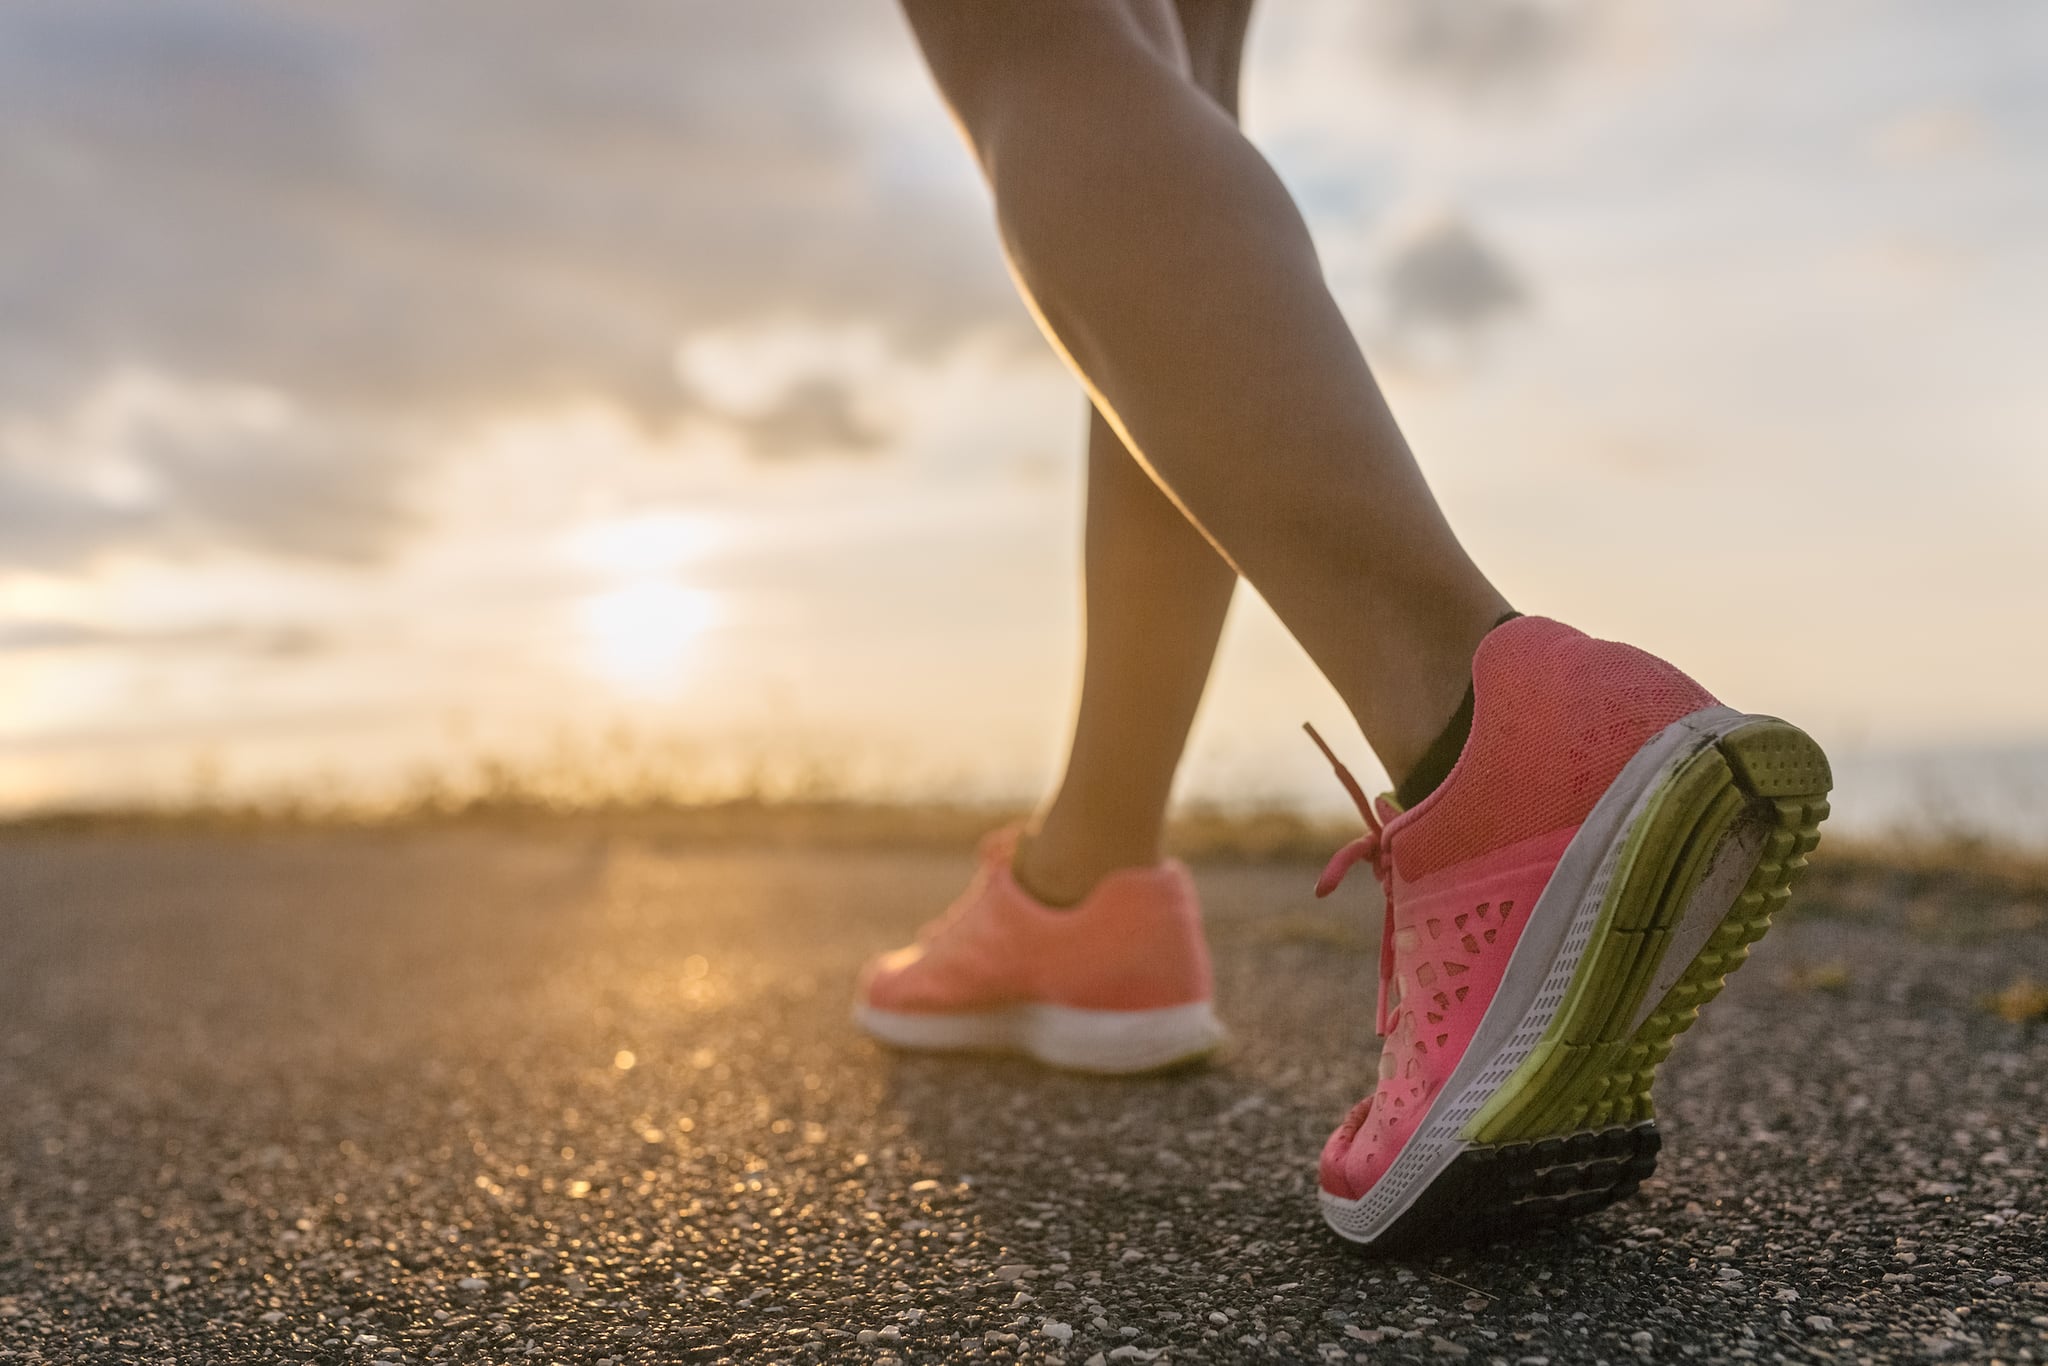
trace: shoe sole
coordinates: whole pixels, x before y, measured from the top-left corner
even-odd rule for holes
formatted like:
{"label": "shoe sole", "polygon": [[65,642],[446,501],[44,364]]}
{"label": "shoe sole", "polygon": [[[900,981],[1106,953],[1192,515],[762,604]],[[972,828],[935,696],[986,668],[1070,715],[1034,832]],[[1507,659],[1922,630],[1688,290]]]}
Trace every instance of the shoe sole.
{"label": "shoe sole", "polygon": [[1466,1054],[1401,1154],[1374,1187],[1356,1200],[1321,1192],[1324,1219],[1345,1239],[1389,1251],[1487,1239],[1596,1210],[1630,1194],[1654,1169],[1659,1144],[1651,1095],[1657,1067],[1769,927],[1818,840],[1832,779],[1825,755],[1806,734],[1784,721],[1716,707],[1683,718],[1644,746],[1597,804],[1547,883]]}
{"label": "shoe sole", "polygon": [[894,1047],[920,1051],[1014,1053],[1063,1070],[1106,1075],[1128,1075],[1177,1067],[1209,1055],[1224,1043],[1225,1033],[1209,1002],[1149,1010],[1090,1010],[1046,1004],[1027,1005],[993,1011],[945,1014],[890,1011],[859,1003],[854,1007],[854,1021],[871,1036]]}

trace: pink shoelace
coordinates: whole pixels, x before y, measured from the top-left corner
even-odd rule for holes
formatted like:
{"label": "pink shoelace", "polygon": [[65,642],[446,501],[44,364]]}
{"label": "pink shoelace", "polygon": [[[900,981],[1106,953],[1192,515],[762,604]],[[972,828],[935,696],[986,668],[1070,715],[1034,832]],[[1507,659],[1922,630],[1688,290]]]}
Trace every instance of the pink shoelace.
{"label": "pink shoelace", "polygon": [[936,917],[924,924],[917,933],[916,942],[929,948],[948,938],[966,921],[968,912],[983,895],[995,864],[1007,862],[1014,850],[1015,838],[1014,827],[1007,826],[983,835],[977,846],[977,871],[967,887]]}
{"label": "pink shoelace", "polygon": [[1310,723],[1304,722],[1302,726],[1332,767],[1338,779],[1355,804],[1368,828],[1365,834],[1336,851],[1314,887],[1318,898],[1330,895],[1357,864],[1369,862],[1383,890],[1384,911],[1375,1030],[1383,1038],[1391,1032],[1395,968],[1392,870],[1386,852],[1384,827],[1374,807],[1355,778]]}

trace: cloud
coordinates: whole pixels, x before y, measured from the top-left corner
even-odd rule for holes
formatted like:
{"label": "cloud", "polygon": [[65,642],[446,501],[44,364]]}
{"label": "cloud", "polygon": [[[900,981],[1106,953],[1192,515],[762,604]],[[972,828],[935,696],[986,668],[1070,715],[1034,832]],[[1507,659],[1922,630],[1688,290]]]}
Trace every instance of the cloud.
{"label": "cloud", "polygon": [[[75,484],[56,449],[15,448],[0,469],[0,562],[60,563],[139,535],[145,545],[207,543],[341,560],[375,557],[404,529],[401,483],[445,431],[477,416],[598,398],[655,425],[704,415],[669,364],[679,337],[787,314],[873,323],[906,353],[941,351],[978,330],[1027,327],[997,261],[984,203],[892,13],[816,0],[734,7],[616,0],[603,19],[535,0],[465,0],[425,7],[384,0],[338,8],[304,0],[23,0],[0,13],[0,423],[58,426],[120,374],[151,373],[203,391],[235,386],[275,394],[298,415],[292,433],[131,431],[129,459],[160,490],[154,503],[126,504]],[[823,376],[739,425],[761,455],[872,448],[881,433]]]}
{"label": "cloud", "polygon": [[259,628],[233,624],[206,625],[174,630],[136,631],[120,630],[73,621],[31,621],[23,622],[0,622],[0,655],[11,654],[107,649],[126,651],[168,649],[236,650],[247,653],[283,657],[300,656],[323,649],[328,642],[320,633],[299,627]]}
{"label": "cloud", "polygon": [[281,394],[235,386],[193,386],[130,370],[106,378],[53,420],[0,422],[0,542],[7,563],[49,569],[76,567],[113,552],[185,556],[224,548],[342,564],[377,560],[408,526],[398,441],[368,425],[336,425],[331,416],[307,413]]}
{"label": "cloud", "polygon": [[861,410],[849,385],[824,376],[815,376],[794,384],[771,409],[736,422],[752,450],[762,458],[779,459],[824,453],[871,454],[883,445],[887,432]]}
{"label": "cloud", "polygon": [[1967,106],[1930,106],[1911,110],[1888,117],[1871,131],[1868,140],[1871,153],[1878,161],[1894,167],[1920,169],[1955,161],[1984,151],[1991,140],[1984,116]]}
{"label": "cloud", "polygon": [[1517,90],[1548,79],[1585,48],[1602,18],[1600,0],[1384,0],[1368,21],[1376,31],[1376,49],[1383,63],[1406,76],[1437,84],[1463,96],[1484,96]]}
{"label": "cloud", "polygon": [[781,319],[741,329],[702,332],[677,348],[674,363],[676,379],[695,407],[732,434],[756,457],[773,460],[826,455],[857,456],[878,452],[895,432],[882,413],[888,396],[903,388],[907,376],[885,336],[874,326],[819,327]]}
{"label": "cloud", "polygon": [[1424,220],[1400,238],[1384,263],[1383,281],[1388,321],[1397,334],[1410,339],[1429,334],[1470,335],[1527,305],[1527,289],[1506,259],[1481,238],[1464,216],[1443,214]]}

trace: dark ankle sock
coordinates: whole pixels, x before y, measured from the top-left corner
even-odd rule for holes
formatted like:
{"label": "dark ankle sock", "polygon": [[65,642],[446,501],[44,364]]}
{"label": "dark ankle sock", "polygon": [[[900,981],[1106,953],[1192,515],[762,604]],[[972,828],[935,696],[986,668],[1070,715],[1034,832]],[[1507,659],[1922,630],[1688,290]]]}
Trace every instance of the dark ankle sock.
{"label": "dark ankle sock", "polygon": [[[1395,800],[1402,810],[1409,810],[1432,794],[1448,776],[1457,763],[1471,732],[1476,696],[1474,686],[1468,683],[1464,697],[1446,726],[1431,743],[1414,768],[1396,785]],[[1493,630],[1523,614],[1511,610],[1493,624]]]}

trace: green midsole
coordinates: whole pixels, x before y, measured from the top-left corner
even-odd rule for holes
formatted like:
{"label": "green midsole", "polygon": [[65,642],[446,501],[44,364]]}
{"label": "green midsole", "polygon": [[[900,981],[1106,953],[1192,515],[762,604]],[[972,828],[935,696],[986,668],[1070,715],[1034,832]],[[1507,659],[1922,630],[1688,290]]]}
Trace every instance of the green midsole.
{"label": "green midsole", "polygon": [[[1526,1059],[1468,1123],[1462,1137],[1477,1144],[1507,1143],[1641,1122],[1654,1117],[1651,1092],[1657,1066],[1770,926],[1816,845],[1832,779],[1824,753],[1805,733],[1782,721],[1760,716],[1693,755],[1665,780],[1629,831],[1587,949],[1551,1024]],[[1696,908],[1722,917],[1678,979],[1644,1016],[1644,1002],[1695,892],[1731,839],[1757,843],[1756,864],[1727,908]]]}

